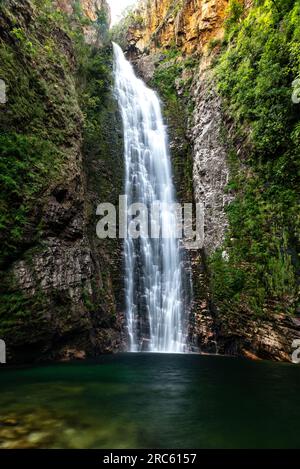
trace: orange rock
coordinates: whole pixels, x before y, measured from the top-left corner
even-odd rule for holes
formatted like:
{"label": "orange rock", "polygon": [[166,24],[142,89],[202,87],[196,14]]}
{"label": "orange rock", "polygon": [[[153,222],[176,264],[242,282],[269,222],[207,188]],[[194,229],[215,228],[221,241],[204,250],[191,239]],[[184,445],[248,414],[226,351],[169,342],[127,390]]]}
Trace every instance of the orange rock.
{"label": "orange rock", "polygon": [[252,352],[251,352],[247,350],[243,349],[242,351],[245,357],[252,360],[257,361],[261,361],[262,359],[260,358]]}
{"label": "orange rock", "polygon": [[142,52],[147,48],[154,50],[161,48],[167,48],[171,47],[175,44],[182,49],[183,54],[191,54],[195,52],[202,52],[206,50],[209,44],[212,39],[220,39],[223,35],[223,25],[229,0],[189,0],[174,2],[174,0],[161,0],[158,2],[150,2],[141,0],[138,5],[135,11],[135,17],[138,18],[138,25],[132,25],[129,34],[130,38],[129,42],[135,45]]}

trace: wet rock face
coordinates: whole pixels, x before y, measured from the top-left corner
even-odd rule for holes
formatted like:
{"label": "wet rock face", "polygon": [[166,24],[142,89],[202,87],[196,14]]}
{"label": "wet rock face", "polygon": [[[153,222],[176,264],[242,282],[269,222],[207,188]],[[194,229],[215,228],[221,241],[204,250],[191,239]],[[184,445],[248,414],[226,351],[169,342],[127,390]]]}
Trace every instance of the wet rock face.
{"label": "wet rock face", "polygon": [[300,339],[300,325],[296,323],[293,319],[284,315],[277,315],[264,318],[251,317],[247,312],[243,313],[242,310],[238,316],[226,317],[218,320],[217,330],[218,342],[218,352],[222,354],[241,356],[253,359],[261,359],[290,362],[292,361],[292,355],[294,351],[293,342]]}
{"label": "wet rock face", "polygon": [[[82,170],[78,164],[76,178],[69,180],[66,175],[65,183],[60,181],[43,200],[44,204],[34,223],[42,223],[44,232],[42,243],[26,254],[25,258],[14,263],[11,270],[17,290],[23,295],[24,301],[32,300],[36,304],[28,321],[20,321],[12,326],[5,338],[7,343],[10,362],[31,362],[49,360],[64,360],[81,359],[101,353],[109,353],[121,349],[123,321],[120,316],[114,316],[117,309],[109,267],[115,260],[105,245],[101,250],[94,240],[94,234],[88,235],[89,221],[86,216],[86,208],[89,202],[84,186]],[[96,209],[96,204],[90,206],[89,210]]]}
{"label": "wet rock face", "polygon": [[152,79],[153,78],[156,67],[157,58],[157,54],[153,54],[151,55],[144,55],[138,58],[138,60],[134,60],[134,55],[133,58],[133,63],[134,63],[137,74],[142,77],[143,80],[147,83],[149,83]]}
{"label": "wet rock face", "polygon": [[28,296],[32,296],[36,294],[37,285],[44,292],[55,290],[55,293],[62,292],[67,292],[70,298],[76,301],[81,301],[82,287],[84,284],[90,293],[91,291],[92,267],[91,251],[87,247],[86,239],[70,245],[54,238],[47,242],[47,246],[42,252],[35,254],[31,260],[30,266],[24,261],[17,262],[14,266],[14,272],[22,291]]}
{"label": "wet rock face", "polygon": [[[15,262],[11,270],[18,292],[22,293],[24,301],[32,300],[35,305],[28,322],[20,321],[12,326],[5,338],[8,346],[9,362],[31,362],[49,360],[64,360],[81,359],[103,353],[109,353],[119,350],[122,346],[123,319],[117,315],[117,306],[109,267],[115,260],[105,245],[101,251],[87,231],[89,226],[85,211],[86,198],[83,182],[79,194],[75,191],[76,185],[66,182],[65,186],[61,183],[52,191],[52,195],[45,201],[44,212],[41,217],[45,232],[42,243],[27,254],[26,258]],[[120,257],[118,251],[115,255]]]}
{"label": "wet rock face", "polygon": [[190,327],[190,341],[193,350],[199,350],[203,353],[217,353],[222,355],[235,356],[242,356],[254,360],[267,360],[287,362],[292,362],[292,356],[295,349],[293,346],[294,341],[300,339],[300,324],[293,319],[284,315],[278,315],[259,318],[252,315],[247,311],[239,311],[239,314],[222,314],[202,299],[198,304],[197,309],[193,316],[193,320]]}
{"label": "wet rock face", "polygon": [[241,310],[233,314],[229,312],[223,313],[212,303],[209,288],[209,277],[205,275],[205,259],[222,246],[228,227],[226,208],[233,200],[233,196],[225,190],[230,174],[227,159],[227,150],[226,145],[221,136],[221,130],[224,123],[222,112],[222,103],[215,89],[215,85],[207,70],[201,70],[195,80],[194,93],[195,106],[190,129],[190,140],[193,146],[193,177],[195,201],[203,204],[205,211],[205,233],[203,254],[198,256],[200,260],[194,263],[194,281],[201,286],[200,294],[196,291],[195,302],[190,329],[190,339],[192,346],[199,349],[205,353],[216,353],[235,356],[244,356],[251,359],[262,359],[291,362],[293,350],[292,346],[293,341],[300,338],[300,325],[287,316],[283,315],[273,315],[261,318],[253,316],[251,312]]}
{"label": "wet rock face", "polygon": [[190,130],[190,135],[193,146],[194,162],[193,174],[195,202],[203,204],[205,212],[205,224],[204,229],[205,233],[204,246],[205,252],[209,255],[222,245],[228,225],[226,213],[226,208],[233,199],[231,195],[226,193],[225,188],[229,181],[229,170],[227,162],[227,150],[225,144],[221,138],[222,115],[220,99],[216,92],[214,83],[209,77],[208,73],[200,73],[196,81],[196,85],[194,89],[195,109],[192,121],[192,126]]}

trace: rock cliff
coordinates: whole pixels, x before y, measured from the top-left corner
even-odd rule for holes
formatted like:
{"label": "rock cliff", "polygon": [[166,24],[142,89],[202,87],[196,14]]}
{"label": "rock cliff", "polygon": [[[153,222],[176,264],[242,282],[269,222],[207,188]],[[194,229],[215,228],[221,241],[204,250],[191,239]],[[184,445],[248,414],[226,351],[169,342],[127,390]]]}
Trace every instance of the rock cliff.
{"label": "rock cliff", "polygon": [[201,51],[207,48],[210,40],[221,38],[223,33],[223,23],[228,0],[174,0],[166,0],[150,2],[146,0],[141,0],[134,12],[135,25],[130,26],[128,33],[128,43],[141,51],[147,49],[151,50],[156,50],[162,47],[171,47],[174,45],[182,49],[183,53],[189,54]]}
{"label": "rock cliff", "polygon": [[[121,262],[121,246],[102,242],[96,238],[96,206],[102,202],[116,202],[122,186],[122,141],[115,129],[120,127],[116,104],[111,94],[111,49],[94,22],[98,14],[109,11],[105,1],[82,1],[79,17],[73,16],[73,2],[58,1],[56,6],[62,9],[64,15],[57,15],[55,9],[41,7],[39,2],[9,0],[1,4],[0,27],[1,78],[7,83],[7,103],[1,107],[0,123],[1,169],[5,189],[1,201],[1,241],[1,286],[0,335],[7,343],[8,362],[31,362],[52,359],[82,358],[119,349],[121,345],[122,318],[120,314],[122,297]],[[101,49],[97,40],[91,48],[87,27],[92,29],[102,42]],[[22,174],[9,164],[9,158],[20,162],[24,169]],[[16,189],[10,187],[15,176],[19,185]],[[72,39],[71,32],[76,32],[76,42]]]}

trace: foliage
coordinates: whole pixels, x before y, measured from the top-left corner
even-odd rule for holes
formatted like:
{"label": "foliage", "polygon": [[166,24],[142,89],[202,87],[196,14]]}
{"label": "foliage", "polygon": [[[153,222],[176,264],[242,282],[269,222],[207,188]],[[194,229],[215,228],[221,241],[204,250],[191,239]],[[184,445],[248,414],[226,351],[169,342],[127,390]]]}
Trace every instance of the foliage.
{"label": "foliage", "polygon": [[182,62],[177,61],[178,54],[177,50],[172,49],[165,52],[165,56],[163,66],[157,67],[152,83],[153,86],[160,91],[161,96],[169,102],[173,102],[177,101],[176,81],[181,75],[184,67]]}
{"label": "foliage", "polygon": [[231,0],[228,7],[227,18],[225,21],[226,33],[229,34],[233,32],[231,31],[236,29],[237,25],[241,20],[244,9],[243,1],[242,3],[241,0]]}
{"label": "foliage", "polygon": [[0,181],[2,189],[0,196],[0,235],[2,256],[13,255],[18,243],[22,241],[28,220],[28,215],[37,195],[39,195],[47,179],[55,174],[58,169],[58,164],[61,160],[62,156],[57,148],[51,142],[42,140],[35,136],[30,136],[13,133],[7,134],[0,134]]}
{"label": "foliage", "polygon": [[103,106],[105,106],[107,99],[112,87],[112,58],[110,45],[102,49],[101,52],[94,50],[89,50],[84,54],[85,62],[81,62],[79,69],[79,93],[80,104],[84,114],[85,134],[85,141],[88,141],[92,138],[99,139],[99,134],[93,134],[101,131],[98,120]]}
{"label": "foliage", "polygon": [[[227,114],[234,121],[235,129],[231,134],[233,150],[237,145],[244,150],[238,156],[232,150],[230,160],[232,179],[227,189],[235,194],[235,200],[228,208],[230,228],[224,248],[229,254],[229,262],[217,253],[211,260],[213,290],[216,300],[222,304],[222,297],[230,299],[231,307],[239,307],[241,301],[250,304],[253,312],[260,313],[264,311],[294,311],[297,292],[296,272],[300,268],[297,253],[299,246],[299,230],[300,226],[297,190],[299,182],[300,141],[299,136],[300,120],[299,105],[292,102],[292,82],[300,75],[300,1],[257,0],[248,13],[242,9],[241,2],[231,0],[229,10],[229,15],[226,25],[226,38],[216,69],[219,90],[224,99]],[[237,274],[242,281],[235,282]]]}
{"label": "foliage", "polygon": [[[40,226],[31,220],[35,210],[36,201],[49,186],[51,179],[58,181],[69,152],[78,151],[78,135],[81,131],[82,114],[79,105],[77,87],[90,86],[85,78],[88,74],[94,89],[94,102],[99,101],[97,105],[99,110],[101,97],[108,86],[108,69],[100,55],[96,54],[92,47],[85,43],[83,35],[83,26],[92,22],[83,16],[79,2],[74,2],[74,14],[70,17],[55,9],[51,0],[33,0],[36,7],[31,21],[26,24],[11,16],[11,12],[4,4],[0,7],[4,18],[8,18],[7,32],[8,38],[0,40],[1,79],[6,81],[8,93],[8,100],[0,115],[0,149],[1,181],[3,189],[0,196],[0,264],[13,259],[22,248],[25,233],[31,228],[28,234],[33,239],[39,235]],[[102,34],[106,20],[104,12],[99,12],[98,27]],[[11,18],[13,27],[9,30]],[[90,73],[93,68],[95,74]]]}
{"label": "foliage", "polygon": [[113,59],[112,48],[110,44],[96,50],[87,49],[79,67],[78,93],[80,106],[84,116],[83,139],[84,171],[86,178],[88,190],[86,194],[88,211],[87,216],[87,229],[92,245],[101,259],[101,278],[95,273],[92,283],[92,297],[89,290],[83,291],[82,298],[86,309],[92,314],[99,312],[99,305],[105,305],[101,313],[101,327],[111,327],[116,309],[114,294],[119,297],[121,288],[120,265],[120,249],[119,240],[105,240],[95,239],[95,227],[98,221],[95,209],[96,204],[102,201],[107,201],[117,207],[119,203],[119,196],[123,191],[124,168],[123,163],[123,141],[122,134],[117,130],[122,128],[121,117],[118,112],[117,103],[112,92],[113,86]]}

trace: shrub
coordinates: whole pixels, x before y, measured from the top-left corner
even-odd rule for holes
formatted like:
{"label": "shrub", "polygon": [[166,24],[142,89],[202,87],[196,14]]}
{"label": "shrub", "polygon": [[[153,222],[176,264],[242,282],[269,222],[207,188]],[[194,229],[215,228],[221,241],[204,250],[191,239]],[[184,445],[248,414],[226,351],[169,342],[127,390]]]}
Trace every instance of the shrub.
{"label": "shrub", "polygon": [[297,194],[300,156],[299,135],[300,116],[299,105],[292,102],[292,83],[299,76],[300,70],[299,42],[300,38],[300,1],[258,0],[246,15],[238,1],[230,1],[229,15],[226,25],[226,39],[216,67],[216,75],[220,92],[223,97],[226,112],[236,125],[233,137],[233,147],[243,141],[243,167],[237,155],[232,152],[230,162],[232,177],[228,187],[236,193],[236,199],[228,208],[230,227],[224,248],[230,252],[228,264],[218,256],[211,259],[213,288],[216,300],[221,301],[220,288],[222,277],[225,282],[224,297],[235,296],[236,285],[226,280],[230,272],[243,270],[246,280],[243,285],[239,284],[239,293],[258,314],[266,310],[266,304],[272,302],[276,310],[295,312],[296,296],[296,272],[299,267],[297,253],[300,225]]}

